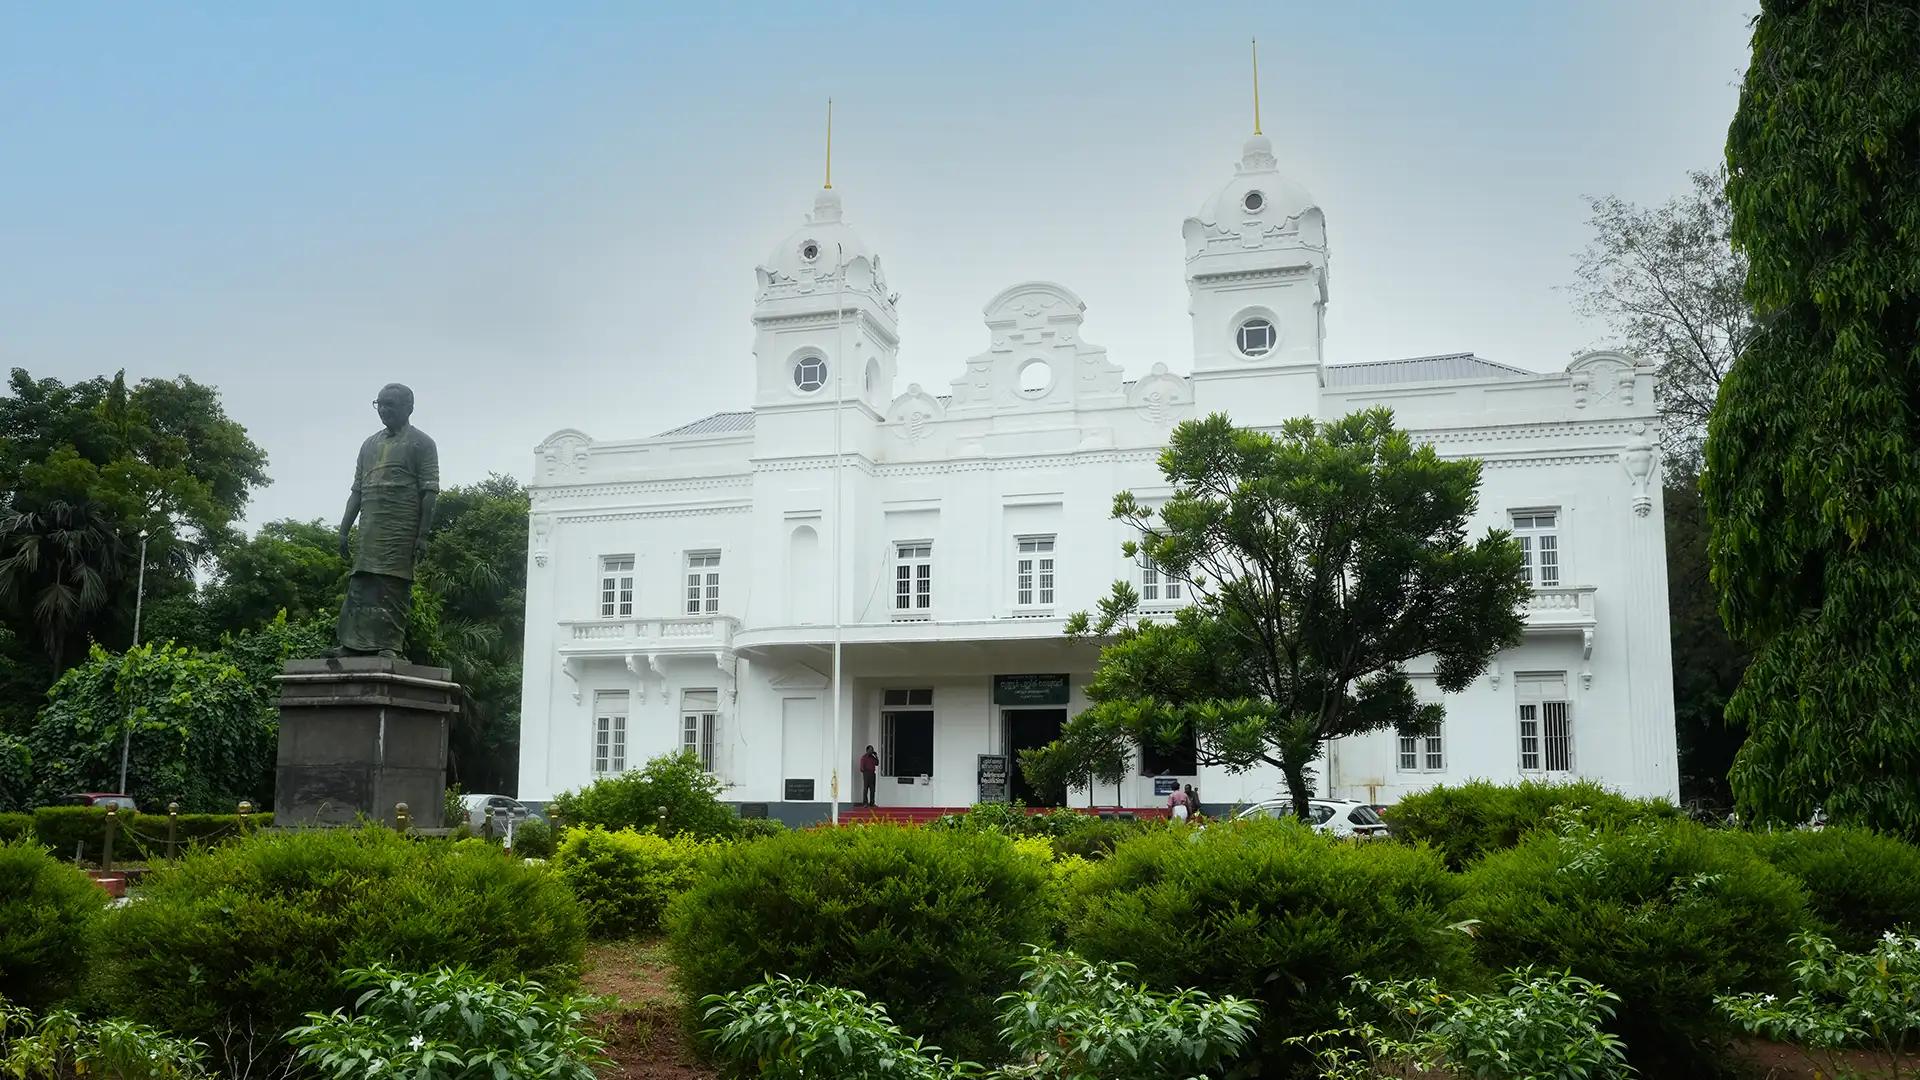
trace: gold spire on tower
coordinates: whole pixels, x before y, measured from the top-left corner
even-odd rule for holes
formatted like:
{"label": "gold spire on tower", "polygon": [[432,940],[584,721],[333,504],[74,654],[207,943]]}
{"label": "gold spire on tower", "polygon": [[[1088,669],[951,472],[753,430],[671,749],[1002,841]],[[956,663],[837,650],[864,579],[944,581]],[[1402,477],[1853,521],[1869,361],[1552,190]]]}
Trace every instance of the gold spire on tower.
{"label": "gold spire on tower", "polygon": [[1261,134],[1258,64],[1257,37],[1252,39],[1252,62],[1254,121],[1253,133],[1257,135]]}
{"label": "gold spire on tower", "polygon": [[832,117],[832,99],[828,98],[827,106],[826,147],[825,172],[825,179],[824,188],[829,190],[833,187],[831,181]]}

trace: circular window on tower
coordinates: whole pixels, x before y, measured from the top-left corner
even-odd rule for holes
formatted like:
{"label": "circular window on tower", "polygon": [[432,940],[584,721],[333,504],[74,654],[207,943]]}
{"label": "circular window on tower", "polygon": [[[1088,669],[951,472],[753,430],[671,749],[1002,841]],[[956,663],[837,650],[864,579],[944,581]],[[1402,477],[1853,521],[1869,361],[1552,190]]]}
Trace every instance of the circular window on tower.
{"label": "circular window on tower", "polygon": [[1277,344],[1277,332],[1272,322],[1267,319],[1256,317],[1243,322],[1237,330],[1237,345],[1240,352],[1247,357],[1260,357],[1272,351]]}
{"label": "circular window on tower", "polygon": [[814,262],[820,256],[820,247],[817,241],[808,240],[803,242],[800,248],[800,255],[805,262]]}
{"label": "circular window on tower", "polygon": [[796,361],[793,370],[794,385],[802,392],[812,393],[824,386],[827,376],[827,366],[823,358],[816,356],[807,356]]}
{"label": "circular window on tower", "polygon": [[1259,213],[1264,207],[1265,200],[1263,195],[1259,190],[1248,191],[1243,197],[1242,202],[1243,209],[1250,213]]}

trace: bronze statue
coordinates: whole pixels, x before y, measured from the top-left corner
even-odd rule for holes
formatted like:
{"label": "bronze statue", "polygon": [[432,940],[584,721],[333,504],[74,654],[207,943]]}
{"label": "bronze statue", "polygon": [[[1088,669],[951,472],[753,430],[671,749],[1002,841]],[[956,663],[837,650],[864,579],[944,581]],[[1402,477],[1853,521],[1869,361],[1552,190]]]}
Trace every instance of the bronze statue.
{"label": "bronze statue", "polygon": [[349,539],[356,517],[360,523],[358,556],[353,558],[345,602],[338,622],[336,656],[374,655],[398,659],[405,641],[415,563],[423,555],[439,487],[438,451],[430,437],[408,423],[414,407],[414,393],[404,385],[390,384],[382,388],[374,404],[385,428],[369,437],[360,447],[352,489],[338,533],[342,558],[351,557]]}

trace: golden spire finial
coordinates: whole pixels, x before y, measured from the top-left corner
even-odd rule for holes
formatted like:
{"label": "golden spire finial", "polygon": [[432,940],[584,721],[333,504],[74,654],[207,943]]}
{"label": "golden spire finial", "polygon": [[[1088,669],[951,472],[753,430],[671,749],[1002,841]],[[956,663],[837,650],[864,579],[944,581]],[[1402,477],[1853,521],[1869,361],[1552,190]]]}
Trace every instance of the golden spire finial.
{"label": "golden spire finial", "polygon": [[1253,104],[1254,108],[1254,126],[1253,133],[1257,135],[1261,134],[1258,63],[1257,42],[1257,37],[1252,39]]}
{"label": "golden spire finial", "polygon": [[833,187],[831,182],[832,116],[832,99],[828,98],[827,106],[826,151],[825,172],[825,181],[824,188],[829,190]]}

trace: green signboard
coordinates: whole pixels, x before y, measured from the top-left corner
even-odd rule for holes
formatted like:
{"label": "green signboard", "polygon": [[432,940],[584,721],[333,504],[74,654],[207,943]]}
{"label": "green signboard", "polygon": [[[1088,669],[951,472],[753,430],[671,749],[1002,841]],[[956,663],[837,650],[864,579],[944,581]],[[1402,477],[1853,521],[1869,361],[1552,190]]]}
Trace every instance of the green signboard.
{"label": "green signboard", "polygon": [[1003,706],[1066,706],[1069,700],[1068,676],[1064,674],[1020,674],[1016,675],[995,675],[994,680],[994,703]]}

